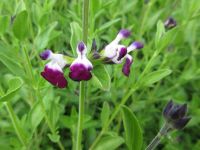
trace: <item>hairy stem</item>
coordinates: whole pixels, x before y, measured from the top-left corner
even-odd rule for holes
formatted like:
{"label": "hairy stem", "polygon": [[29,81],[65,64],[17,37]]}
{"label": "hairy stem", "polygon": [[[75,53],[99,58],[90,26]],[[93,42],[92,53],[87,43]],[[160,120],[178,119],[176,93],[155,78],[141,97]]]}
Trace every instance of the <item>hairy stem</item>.
{"label": "hairy stem", "polygon": [[11,102],[6,102],[5,105],[10,117],[16,133],[19,139],[23,146],[27,148],[27,143],[26,138],[24,134],[22,128],[21,130],[20,126],[18,122],[18,119],[14,112],[12,107],[10,103]]}
{"label": "hairy stem", "polygon": [[[84,106],[85,96],[86,90],[85,92],[86,85],[87,84],[83,81],[80,82],[79,91],[79,108],[78,123],[77,136],[76,141],[77,139],[76,144],[76,150],[81,150],[82,148],[81,149],[82,135],[83,126],[84,116]],[[89,0],[84,0],[83,3],[83,13],[82,26],[83,32],[82,39],[83,37],[83,41],[87,46],[88,30],[88,21],[89,13],[88,15],[89,9]]]}
{"label": "hairy stem", "polygon": [[145,150],[153,150],[158,146],[160,142],[162,137],[166,135],[169,129],[169,125],[167,124],[165,124],[160,130],[156,136],[155,136],[151,142],[147,147]]}

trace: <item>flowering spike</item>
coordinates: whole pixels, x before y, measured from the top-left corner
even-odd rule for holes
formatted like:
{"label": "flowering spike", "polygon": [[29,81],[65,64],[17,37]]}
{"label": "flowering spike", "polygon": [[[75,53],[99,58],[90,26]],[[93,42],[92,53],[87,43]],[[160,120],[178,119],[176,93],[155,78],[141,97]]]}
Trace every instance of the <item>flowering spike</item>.
{"label": "flowering spike", "polygon": [[138,50],[143,48],[143,44],[140,42],[136,41],[134,42],[127,48],[128,52],[130,52],[136,49],[138,49]]}
{"label": "flowering spike", "polygon": [[127,55],[126,58],[125,65],[124,63],[122,71],[124,75],[128,77],[130,73],[130,68],[133,62],[133,59],[131,55]]}
{"label": "flowering spike", "polygon": [[77,47],[77,50],[78,56],[73,62],[70,67],[70,71],[69,76],[72,80],[76,81],[80,81],[85,80],[85,81],[90,80],[92,76],[91,71],[93,67],[93,66],[89,60],[88,60],[86,56],[87,48],[83,42],[80,42]]}

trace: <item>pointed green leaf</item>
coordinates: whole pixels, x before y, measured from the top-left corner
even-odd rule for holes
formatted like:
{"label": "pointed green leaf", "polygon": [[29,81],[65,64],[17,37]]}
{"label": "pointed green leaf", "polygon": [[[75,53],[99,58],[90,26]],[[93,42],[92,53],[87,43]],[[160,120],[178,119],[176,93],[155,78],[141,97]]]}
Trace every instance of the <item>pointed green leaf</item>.
{"label": "pointed green leaf", "polygon": [[113,150],[117,149],[120,145],[124,143],[124,139],[122,137],[118,136],[116,136],[106,135],[105,137],[101,138],[101,139],[97,144],[94,149],[95,150]]}
{"label": "pointed green leaf", "polygon": [[9,87],[6,93],[5,95],[4,93],[4,95],[0,97],[0,102],[4,102],[12,99],[18,91],[22,85],[23,83],[24,82],[20,79],[22,78],[16,77],[10,80],[9,81]]}
{"label": "pointed green leaf", "polygon": [[23,40],[28,36],[29,32],[29,26],[28,17],[28,13],[27,11],[23,11],[21,12],[16,16],[13,26],[13,32],[16,38],[20,39],[18,40]]}
{"label": "pointed green leaf", "polygon": [[131,111],[128,107],[124,106],[122,108],[122,113],[123,121],[125,132],[125,142],[129,150],[141,150],[142,146],[142,139],[143,139],[141,130],[140,126],[136,117]]}
{"label": "pointed green leaf", "polygon": [[110,77],[106,68],[104,67],[106,66],[100,65],[96,66],[95,66],[93,70],[93,76],[91,81],[93,84],[95,86],[103,90],[109,91],[110,89],[110,84],[111,80],[110,82]]}
{"label": "pointed green leaf", "polygon": [[102,126],[104,126],[104,124],[108,121],[110,114],[110,109],[109,104],[105,101],[104,100],[103,107],[101,113],[101,118]]}
{"label": "pointed green leaf", "polygon": [[71,24],[70,22],[71,33],[70,44],[74,55],[76,55],[76,51],[77,43],[81,41],[82,30],[80,26],[77,22],[72,22]]}
{"label": "pointed green leaf", "polygon": [[157,82],[164,78],[165,77],[172,73],[173,72],[169,69],[160,69],[162,70],[155,71],[150,73],[145,76],[141,82],[142,82],[141,85],[144,86],[148,86],[152,85],[152,84]]}

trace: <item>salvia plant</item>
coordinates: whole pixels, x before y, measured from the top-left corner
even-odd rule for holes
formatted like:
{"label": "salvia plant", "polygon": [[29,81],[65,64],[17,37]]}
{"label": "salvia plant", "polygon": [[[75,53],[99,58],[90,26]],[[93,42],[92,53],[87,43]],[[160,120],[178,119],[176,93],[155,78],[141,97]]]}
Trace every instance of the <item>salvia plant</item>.
{"label": "salvia plant", "polygon": [[147,0],[142,1],[134,0],[127,0],[123,1],[115,0],[108,1],[104,0],[73,0],[43,0],[1,0],[0,5],[0,124],[0,149],[5,150],[110,150],[145,150],[162,149],[167,150],[200,149],[199,134],[199,92],[199,77],[200,73],[199,64],[199,46],[198,38],[200,2],[193,0],[169,1]]}

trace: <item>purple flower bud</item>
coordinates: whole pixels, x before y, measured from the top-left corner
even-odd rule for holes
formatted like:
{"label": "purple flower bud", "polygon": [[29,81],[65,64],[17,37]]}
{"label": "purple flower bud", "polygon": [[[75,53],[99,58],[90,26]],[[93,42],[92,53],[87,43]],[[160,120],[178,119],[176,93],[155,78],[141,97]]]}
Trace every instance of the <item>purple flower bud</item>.
{"label": "purple flower bud", "polygon": [[170,17],[165,21],[164,25],[166,29],[171,29],[175,27],[176,27],[177,24],[175,19],[171,17]]}
{"label": "purple flower bud", "polygon": [[173,127],[176,129],[180,129],[179,130],[184,128],[191,119],[191,117],[184,117],[178,120],[173,123]]}
{"label": "purple flower bud", "polygon": [[127,48],[128,52],[130,52],[136,49],[138,49],[138,50],[143,48],[145,46],[140,42],[136,41],[134,42]]}
{"label": "purple flower bud", "polygon": [[53,85],[59,87],[59,88],[63,88],[67,87],[67,80],[66,80],[62,71],[60,67],[58,66],[60,65],[54,64],[53,66],[49,65],[46,65],[44,71],[42,72],[41,73],[42,76]]}
{"label": "purple flower bud", "polygon": [[121,47],[119,50],[119,55],[117,59],[119,62],[127,53],[127,48],[125,47]]}
{"label": "purple flower bud", "polygon": [[121,38],[128,38],[130,36],[131,32],[129,30],[125,29],[121,29],[119,33],[117,34],[120,35]]}
{"label": "purple flower bud", "polygon": [[44,60],[47,60],[50,56],[52,53],[52,51],[50,50],[46,50],[40,54],[40,58]]}
{"label": "purple flower bud", "polygon": [[181,118],[186,114],[187,110],[187,105],[185,104],[183,105],[174,105],[172,110],[171,108],[171,111],[169,113],[170,118],[174,120],[180,119]]}
{"label": "purple flower bud", "polygon": [[86,81],[91,79],[92,77],[92,76],[91,72],[90,72],[92,68],[89,68],[87,67],[83,64],[76,63],[76,64],[70,66],[70,71],[69,76],[72,80],[76,81],[80,81],[84,80]]}
{"label": "purple flower bud", "polygon": [[126,57],[126,61],[124,65],[123,66],[122,71],[124,75],[128,77],[130,73],[130,69],[133,62],[132,57],[133,56],[129,55]]}
{"label": "purple flower bud", "polygon": [[171,99],[165,107],[163,111],[163,116],[166,117],[167,117],[170,111],[173,106],[174,105],[172,100]]}
{"label": "purple flower bud", "polygon": [[143,44],[140,42],[136,41],[131,44],[137,49],[142,49],[143,48]]}
{"label": "purple flower bud", "polygon": [[85,44],[82,42],[81,41],[78,45],[78,49],[81,54],[83,52],[85,48]]}
{"label": "purple flower bud", "polygon": [[171,124],[172,127],[176,129],[181,129],[188,123],[191,118],[186,116],[187,108],[187,104],[180,105],[176,104],[174,104],[172,100],[166,105],[166,106],[163,111],[163,115],[167,123]]}

